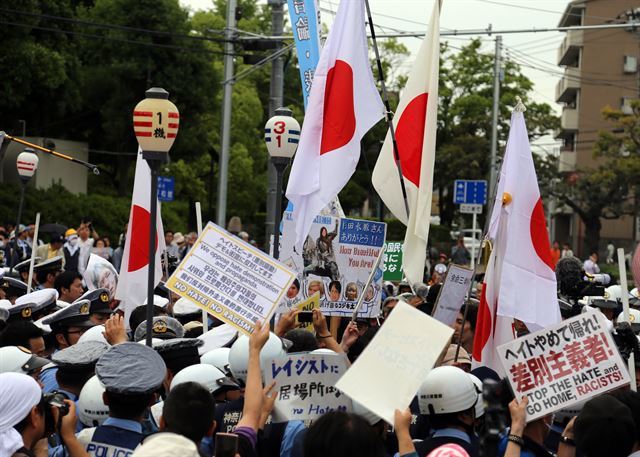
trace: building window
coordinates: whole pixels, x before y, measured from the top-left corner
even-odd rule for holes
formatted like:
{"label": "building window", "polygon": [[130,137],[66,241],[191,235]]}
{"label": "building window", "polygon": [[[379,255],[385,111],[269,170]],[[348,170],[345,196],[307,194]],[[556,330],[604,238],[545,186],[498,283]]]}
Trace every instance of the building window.
{"label": "building window", "polygon": [[620,109],[624,115],[632,115],[633,113],[633,109],[631,105],[632,98],[627,97],[623,97],[621,101],[621,107]]}
{"label": "building window", "polygon": [[624,61],[623,70],[625,74],[632,74],[637,72],[637,68],[638,64],[637,61],[637,57],[633,56],[625,55],[624,57]]}

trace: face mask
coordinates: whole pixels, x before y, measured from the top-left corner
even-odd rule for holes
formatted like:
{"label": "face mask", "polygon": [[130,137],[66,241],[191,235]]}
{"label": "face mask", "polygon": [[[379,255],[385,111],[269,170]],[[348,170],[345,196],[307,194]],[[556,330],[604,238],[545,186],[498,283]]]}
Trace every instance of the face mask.
{"label": "face mask", "polygon": [[69,240],[69,244],[72,246],[73,246],[77,245],[78,241],[78,239],[76,238]]}

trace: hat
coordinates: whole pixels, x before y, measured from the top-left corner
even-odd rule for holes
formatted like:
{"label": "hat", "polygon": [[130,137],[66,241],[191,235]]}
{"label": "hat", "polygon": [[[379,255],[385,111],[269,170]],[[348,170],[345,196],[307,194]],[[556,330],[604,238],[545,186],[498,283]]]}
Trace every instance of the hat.
{"label": "hat", "polygon": [[6,310],[9,315],[7,319],[8,322],[19,320],[32,320],[33,309],[33,305],[30,303],[26,303],[22,305],[17,306],[12,304],[9,300],[4,299],[0,301],[0,307]]}
{"label": "hat", "polygon": [[25,294],[27,291],[28,286],[23,282],[17,279],[10,277],[4,276],[0,281],[0,288],[3,289],[7,297],[19,297]]}
{"label": "hat", "polygon": [[[638,334],[640,331],[640,310],[629,308],[629,322],[634,333]],[[619,323],[624,321],[624,311],[619,314],[617,318],[617,322]]]}
{"label": "hat", "polygon": [[13,428],[26,418],[30,411],[34,406],[38,405],[42,397],[42,391],[36,380],[29,376],[21,373],[1,373],[0,379],[0,450],[3,455],[11,455],[24,445],[21,435]]}
{"label": "hat", "polygon": [[175,232],[174,234],[173,241],[177,244],[181,244],[185,242],[185,240],[184,235],[180,232]]}
{"label": "hat", "polygon": [[97,362],[95,370],[98,378],[107,391],[123,394],[145,394],[152,393],[162,385],[166,374],[166,365],[160,356],[155,350],[144,345],[130,342],[126,342],[111,347]]}
{"label": "hat", "polygon": [[111,302],[111,298],[108,289],[104,288],[100,288],[98,289],[90,290],[85,293],[75,301],[87,300],[90,302],[90,306],[89,313],[92,314],[96,313],[101,314],[113,314],[113,310],[108,306]]}
{"label": "hat", "polygon": [[52,360],[57,366],[59,370],[63,370],[71,372],[92,370],[101,356],[109,350],[110,346],[102,342],[96,341],[83,341],[56,352],[52,356]]}
{"label": "hat", "polygon": [[34,272],[57,272],[63,270],[63,256],[57,256],[52,258],[48,259],[36,264],[34,267]]}
{"label": "hat", "polygon": [[70,228],[65,232],[64,236],[67,238],[68,238],[74,235],[77,235],[77,233],[76,229],[72,228]]}
{"label": "hat", "polygon": [[618,301],[616,300],[610,300],[602,298],[594,298],[596,299],[592,299],[589,305],[593,307],[596,307],[602,309],[616,309],[618,306]]}
{"label": "hat", "polygon": [[153,346],[160,355],[169,369],[173,372],[174,375],[182,369],[188,366],[201,363],[198,348],[204,345],[204,341],[196,338],[174,338],[167,340],[163,340],[159,343]]}
{"label": "hat", "polygon": [[177,456],[186,457],[199,457],[198,449],[193,441],[181,435],[168,432],[163,432],[149,435],[133,453],[131,457],[173,457]]}
{"label": "hat", "polygon": [[173,313],[175,317],[181,317],[193,314],[201,314],[202,310],[201,308],[197,306],[194,302],[186,298],[181,298],[176,301],[173,307]]}
{"label": "hat", "polygon": [[[24,273],[29,271],[31,259],[27,259],[14,265],[13,270],[17,271],[19,273]],[[37,264],[41,259],[42,258],[36,256],[33,261]],[[35,270],[35,265],[34,267],[34,272]]]}
{"label": "hat", "polygon": [[222,324],[208,331],[197,337],[205,343],[200,349],[200,355],[201,355],[214,349],[230,345],[237,338],[238,332],[236,328],[229,324]]}
{"label": "hat", "polygon": [[42,311],[52,311],[57,309],[58,292],[54,289],[50,288],[46,288],[23,295],[17,298],[14,306],[22,306],[26,305],[31,307],[31,312],[35,314]]}
{"label": "hat", "polygon": [[23,347],[15,346],[0,347],[0,373],[12,372],[19,373],[30,374],[36,370],[50,363],[47,359],[37,356],[27,349]]}
{"label": "hat", "polygon": [[417,296],[421,298],[424,302],[427,299],[429,290],[430,290],[429,286],[423,283],[416,283],[414,286],[414,290]]}
{"label": "hat", "polygon": [[[155,294],[154,293],[153,301],[153,305],[157,307],[161,308],[166,311],[167,306],[169,303],[169,299],[165,297]],[[143,305],[146,305],[148,299],[145,298]]]}
{"label": "hat", "polygon": [[458,346],[457,344],[450,344],[441,363],[441,366],[451,366],[455,364],[471,364],[472,362],[468,352],[460,345],[457,361],[456,362],[455,357]]}
{"label": "hat", "polygon": [[576,446],[584,455],[590,457],[594,456],[625,457],[630,454],[635,441],[636,431],[635,425],[631,411],[627,406],[609,394],[604,394],[587,401],[575,422],[574,431]]}
{"label": "hat", "polygon": [[65,237],[63,234],[59,233],[51,235],[50,244],[57,243],[64,243],[65,241]]}
{"label": "hat", "polygon": [[[184,329],[180,323],[180,322],[173,318],[166,316],[157,316],[153,318],[152,329],[152,338],[166,339],[181,338],[184,336]],[[134,333],[134,341],[140,341],[146,338],[147,332],[147,323],[146,320],[139,324]]]}
{"label": "hat", "polygon": [[26,226],[23,224],[19,224],[15,230],[15,233],[18,234],[22,233],[23,232],[28,230],[27,226]]}
{"label": "hat", "polygon": [[41,322],[42,324],[50,326],[53,330],[69,327],[90,327],[94,326],[93,322],[89,319],[89,312],[90,302],[87,300],[82,300],[74,303],[49,316]]}

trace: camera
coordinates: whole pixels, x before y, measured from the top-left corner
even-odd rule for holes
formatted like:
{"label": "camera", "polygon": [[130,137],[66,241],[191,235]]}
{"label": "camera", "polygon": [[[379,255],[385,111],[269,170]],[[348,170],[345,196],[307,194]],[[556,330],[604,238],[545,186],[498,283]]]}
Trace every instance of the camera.
{"label": "camera", "polygon": [[[58,430],[61,419],[69,413],[69,405],[64,402],[68,397],[62,393],[54,391],[52,392],[43,394],[42,403],[45,405],[44,409],[46,432],[47,436],[51,435]],[[59,414],[58,417],[58,423],[56,423],[53,411],[54,408],[58,409]]]}

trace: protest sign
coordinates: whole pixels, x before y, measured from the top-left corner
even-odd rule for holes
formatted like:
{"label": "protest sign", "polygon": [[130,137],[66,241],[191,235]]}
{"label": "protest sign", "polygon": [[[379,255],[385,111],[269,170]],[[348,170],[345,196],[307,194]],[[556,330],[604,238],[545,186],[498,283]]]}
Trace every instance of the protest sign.
{"label": "protest sign", "polygon": [[265,384],[269,385],[275,381],[278,394],[272,415],[274,422],[284,422],[292,420],[313,420],[330,411],[351,411],[351,399],[335,388],[336,381],[347,371],[347,360],[343,354],[329,353],[324,354],[300,353],[274,359],[265,371]]}
{"label": "protest sign", "polygon": [[94,290],[100,288],[104,288],[108,289],[110,298],[116,297],[115,296],[118,280],[118,274],[114,266],[109,261],[98,255],[91,253],[89,259],[87,266],[83,274],[83,278],[89,290]]}
{"label": "protest sign", "polygon": [[[402,410],[408,407],[420,386],[450,340],[454,330],[400,300],[383,325],[366,348],[347,372],[335,386],[344,393],[367,408],[390,424],[394,424],[394,413],[396,409]],[[393,392],[393,395],[380,395],[385,392]]]}
{"label": "protest sign", "polygon": [[497,347],[498,354],[516,398],[528,397],[527,416],[528,422],[629,383],[629,375],[624,363],[606,326],[606,317],[597,311],[579,315],[552,326]]}
{"label": "protest sign", "polygon": [[216,225],[209,222],[187,255],[166,283],[166,287],[183,297],[187,298],[217,318],[232,325],[245,334],[252,333],[256,320],[267,321],[295,278],[295,273],[266,254]]}
{"label": "protest sign", "polygon": [[[294,249],[295,235],[295,223],[290,212],[285,212],[283,222],[283,235],[281,239],[280,260],[298,273],[298,289],[291,288],[278,309],[283,312],[294,307],[298,302],[316,292],[320,293],[320,308],[325,315],[350,316],[353,312],[385,240],[386,224],[377,222],[334,217],[326,215],[320,215],[315,218],[309,235],[304,243],[302,252],[298,252]],[[380,311],[382,280],[382,269],[379,268],[370,287],[364,293],[364,303],[358,314],[359,317],[376,317]]]}
{"label": "protest sign", "polygon": [[402,265],[403,252],[402,254],[403,244],[399,242],[390,241],[386,243],[386,247],[383,272],[383,279],[386,281],[399,281],[403,280]]}
{"label": "protest sign", "polygon": [[466,295],[469,290],[470,285],[473,278],[474,270],[454,264],[450,264],[449,268],[442,287],[437,298],[433,313],[434,318],[446,325],[453,325],[455,322]]}

